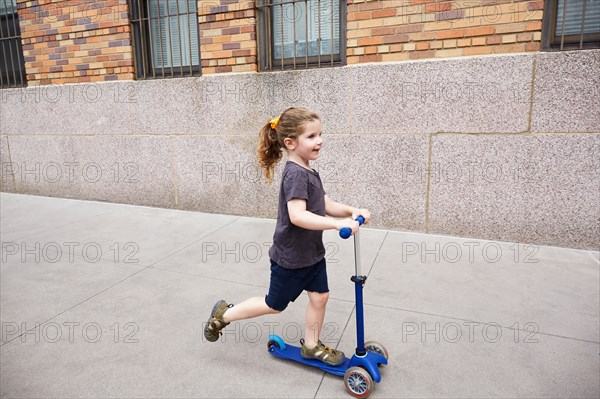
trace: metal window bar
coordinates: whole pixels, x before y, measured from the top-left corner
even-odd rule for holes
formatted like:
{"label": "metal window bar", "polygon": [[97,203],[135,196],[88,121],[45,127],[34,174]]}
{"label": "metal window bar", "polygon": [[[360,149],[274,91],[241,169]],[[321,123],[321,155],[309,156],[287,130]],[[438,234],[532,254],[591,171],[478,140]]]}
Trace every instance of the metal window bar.
{"label": "metal window bar", "polygon": [[281,3],[280,7],[281,33],[281,62],[282,70],[284,67],[284,56],[285,52],[284,33],[284,26],[283,19],[284,21],[283,14],[283,3]]}
{"label": "metal window bar", "polygon": [[[161,9],[160,4],[160,0],[157,0],[157,15],[158,13],[157,21],[157,25],[159,33],[159,44],[160,56],[161,64],[164,64],[164,57],[163,46],[162,37],[163,37],[162,33],[160,17],[160,11]],[[164,68],[161,68],[162,78],[166,77],[165,76],[165,72]],[[151,19],[150,19],[148,24],[152,23]],[[151,18],[151,13],[150,15],[149,13],[149,18]],[[154,54],[151,55],[154,57]]]}
{"label": "metal window bar", "polygon": [[330,46],[331,50],[331,65],[335,64],[334,63],[334,50],[335,46],[334,31],[334,7],[333,0],[331,0],[331,40]]}
{"label": "metal window bar", "polygon": [[[8,53],[10,57],[10,62],[11,68],[13,71],[13,82],[16,82],[16,77],[14,73],[14,63],[12,57],[12,36],[11,38],[8,22],[8,12],[6,18],[7,39],[9,39],[5,42],[8,46]],[[10,77],[9,72],[8,65],[6,65],[6,61],[9,59],[6,56],[5,61],[7,78],[10,82]],[[4,6],[4,9],[8,11],[7,5],[5,0],[3,2]],[[12,8],[12,4],[11,5],[11,9],[13,9]],[[11,10],[11,15],[13,11]]]}
{"label": "metal window bar", "polygon": [[321,34],[321,0],[318,0],[318,6],[317,4],[318,10],[317,9],[318,17],[318,35],[317,40],[318,46],[318,67],[321,67],[321,51],[322,47]]}
{"label": "metal window bar", "polygon": [[296,56],[297,52],[296,45],[296,4],[293,4],[293,21],[292,25],[293,29],[293,55],[294,53],[293,61],[294,69],[296,69]]}
{"label": "metal window bar", "polygon": [[142,6],[140,1],[137,1],[137,4],[139,15],[142,21],[141,26],[141,31],[142,37],[141,35],[142,55],[142,75],[145,79],[148,70],[147,65],[147,56],[146,58],[147,49],[146,45],[147,41],[144,39],[147,37],[146,30],[146,24],[143,17],[142,10]]}
{"label": "metal window bar", "polygon": [[565,25],[567,10],[567,0],[564,0],[563,5],[563,9],[561,33],[561,37],[560,50],[563,50],[564,43],[565,29]]}
{"label": "metal window bar", "polygon": [[[335,52],[336,43],[335,30],[335,5],[334,0],[330,0],[326,3],[319,0],[265,0],[257,2],[256,7],[263,22],[259,32],[264,28],[265,34],[261,41],[266,57],[260,61],[268,70],[273,70],[276,66],[283,70],[290,67],[296,69],[302,65],[297,63],[299,45],[297,46],[298,38],[296,5],[304,5],[305,16],[304,61],[304,68],[309,68],[313,66],[320,67],[324,65],[322,55],[323,46],[322,31],[322,5],[328,4],[331,13],[330,18],[331,29],[329,42],[330,46],[329,56],[330,60],[328,65],[333,66],[337,64],[341,65],[345,56],[341,55],[344,37],[343,29],[345,20],[343,16],[345,1],[341,0],[335,0],[339,2],[338,14],[339,20],[338,26],[339,30],[337,39],[340,49],[339,54]],[[292,54],[286,58],[286,48],[285,35],[286,27],[285,23],[286,11],[284,7],[292,5],[292,20],[290,25],[292,37]],[[316,38],[316,54],[311,56],[309,36],[309,12],[313,18],[317,15],[315,28]],[[279,47],[280,54],[276,57],[275,47]],[[274,34],[278,27],[280,31],[277,39]],[[315,6],[318,10],[310,10]],[[275,21],[278,16],[279,21]],[[279,43],[275,43],[279,38]],[[278,22],[277,26],[273,25]]]}
{"label": "metal window bar", "polygon": [[[269,45],[265,46],[261,46],[262,48],[266,47],[267,51],[267,55],[268,69],[272,71],[272,58],[273,56],[271,51],[272,47]],[[266,27],[266,37],[267,43],[272,43],[272,39],[271,24],[267,22]],[[266,17],[267,21],[271,21],[272,20],[271,13],[271,8],[267,8],[265,9],[266,13]]]}
{"label": "metal window bar", "polygon": [[[12,46],[15,36],[14,36],[10,38],[8,43],[9,47],[9,51],[11,64],[11,68],[13,72],[13,81],[16,85],[15,63],[14,65],[14,63]],[[17,31],[14,28],[14,23],[15,17],[11,18],[11,19],[13,23],[13,32]],[[6,4],[6,0],[4,0],[4,8],[7,9]],[[7,21],[7,30],[8,28],[8,19]],[[15,49],[17,49],[16,46],[16,42],[15,45]],[[7,77],[8,75],[8,69],[7,71]],[[12,8],[12,3],[11,5],[11,10]],[[9,34],[10,36],[10,32],[9,30]]]}
{"label": "metal window bar", "polygon": [[[169,32],[169,39],[168,37],[170,51],[169,52],[170,68],[171,72],[171,76],[173,76],[173,54],[172,39],[170,33],[171,33],[170,16],[169,9],[170,9],[169,5],[169,1],[167,1],[166,5],[167,21],[168,29],[167,27],[167,32]],[[159,21],[160,19],[160,7],[159,9]],[[179,0],[174,0],[177,1]]]}
{"label": "metal window bar", "polygon": [[[187,30],[191,38],[192,32],[190,22],[190,18],[189,1],[186,1],[186,17],[188,29]],[[189,74],[192,75],[192,58],[193,60],[191,46],[191,42],[190,40],[190,44],[188,47],[189,53],[190,65]],[[196,18],[196,23],[198,23],[198,21]]]}
{"label": "metal window bar", "polygon": [[[594,48],[600,47],[600,2],[597,0],[563,0],[561,5],[558,0],[546,0],[545,9],[543,34],[543,45],[546,50],[556,49],[556,50]],[[589,17],[587,21],[585,17]]]}
{"label": "metal window bar", "polygon": [[[145,20],[149,23],[142,23],[142,33],[144,40],[141,41],[144,47],[144,54],[148,53],[148,45],[150,45],[150,54],[154,55],[154,44],[152,44],[152,40],[148,32],[150,31],[150,23],[148,18],[150,18],[150,2],[146,0],[146,16]],[[156,78],[156,72],[155,68],[150,68],[150,60],[146,60],[147,56],[143,55],[144,63],[144,78],[149,74],[152,69],[152,78]],[[159,32],[158,37],[162,38]],[[159,50],[162,51],[162,45]],[[163,73],[163,78],[165,77]],[[148,40],[144,39],[148,38]]]}
{"label": "metal window bar", "polygon": [[580,28],[580,49],[583,48],[583,36],[585,24],[586,4],[586,2],[588,1],[584,0],[583,4],[582,19],[581,25]]}
{"label": "metal window bar", "polygon": [[[18,21],[18,12],[16,2],[2,0],[4,14],[0,15],[0,42],[2,49],[2,58],[3,62],[0,62],[0,88],[19,87],[26,86],[27,82],[25,76],[25,68],[21,39],[20,27]],[[12,80],[11,77],[11,69],[12,71]],[[9,59],[10,61],[10,69],[9,66]],[[6,24],[5,28],[2,27]]]}
{"label": "metal window bar", "polygon": [[179,15],[179,0],[175,0],[177,16],[177,23],[178,35],[179,45],[180,75],[183,75],[183,60],[182,47],[181,26],[181,21]]}
{"label": "metal window bar", "polygon": [[[8,82],[10,82],[9,77],[9,72],[7,61],[6,51],[5,47],[5,43],[9,44],[10,38],[10,32],[7,32],[6,39],[4,36],[2,18],[0,15],[0,42],[2,45],[2,59],[4,60],[4,64],[0,66],[0,68],[3,68],[0,74],[1,84],[2,87],[5,87],[4,78],[4,72],[7,76],[7,88],[8,86]],[[7,10],[5,0],[3,0],[4,8]],[[6,20],[8,21],[8,11],[6,15]],[[10,45],[9,47],[9,55],[10,53]],[[7,29],[8,31],[8,22],[7,23]]]}
{"label": "metal window bar", "polygon": [[15,1],[15,18],[13,18],[13,29],[15,33],[15,37],[14,41],[15,45],[15,53],[17,60],[17,65],[20,65],[19,72],[19,84],[22,85],[23,81],[22,71],[24,71],[24,58],[22,61],[22,53],[23,53],[21,40],[20,33],[20,26],[19,24],[18,9]]}
{"label": "metal window bar", "polygon": [[[201,76],[199,28],[194,29],[193,23],[197,23],[197,8],[190,6],[191,0],[186,0],[185,10],[178,2],[182,0],[157,0],[152,6],[150,0],[130,0],[130,19],[133,35],[133,47],[137,78],[142,79],[191,76]],[[179,65],[175,65],[177,54],[179,55]],[[194,50],[197,50],[198,60],[194,61],[196,54]],[[183,49],[185,43],[189,44],[187,49]],[[184,56],[189,56],[189,60],[184,60]],[[192,48],[197,42],[197,48]],[[186,37],[181,35],[183,30]],[[173,13],[170,9],[174,6]],[[177,40],[172,36],[177,35]],[[187,24],[187,31],[184,30]],[[166,25],[164,30],[162,25]],[[184,63],[189,61],[189,65]]]}
{"label": "metal window bar", "polygon": [[[308,42],[308,22],[309,8],[308,1],[305,1],[305,68],[308,68],[309,65],[308,60],[309,47]],[[294,25],[295,27],[295,22],[296,20],[294,17]],[[294,53],[294,57],[295,55],[297,53]],[[294,69],[296,69],[295,67],[294,65]],[[319,23],[320,25],[320,20]]]}

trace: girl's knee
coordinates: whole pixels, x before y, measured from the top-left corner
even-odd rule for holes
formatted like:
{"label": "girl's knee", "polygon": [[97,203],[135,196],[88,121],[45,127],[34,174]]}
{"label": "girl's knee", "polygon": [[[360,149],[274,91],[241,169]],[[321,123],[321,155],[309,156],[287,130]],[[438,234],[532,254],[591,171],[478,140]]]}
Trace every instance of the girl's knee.
{"label": "girl's knee", "polygon": [[310,297],[310,299],[313,304],[314,305],[318,307],[325,307],[328,301],[329,297],[329,292],[320,293],[318,292],[314,292]]}
{"label": "girl's knee", "polygon": [[278,310],[271,307],[267,305],[270,314],[278,314],[282,312],[282,310]]}

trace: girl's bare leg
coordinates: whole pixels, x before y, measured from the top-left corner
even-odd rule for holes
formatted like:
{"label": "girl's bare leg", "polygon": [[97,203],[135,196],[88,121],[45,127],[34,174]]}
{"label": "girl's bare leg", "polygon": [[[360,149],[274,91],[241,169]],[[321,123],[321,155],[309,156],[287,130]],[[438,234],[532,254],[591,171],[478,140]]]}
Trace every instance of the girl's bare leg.
{"label": "girl's bare leg", "polygon": [[252,297],[226,310],[223,316],[224,321],[228,323],[235,321],[247,319],[269,314],[276,314],[281,312],[269,307],[265,301],[265,297]]}
{"label": "girl's bare leg", "polygon": [[315,348],[319,340],[320,332],[322,328],[326,309],[326,305],[329,297],[329,293],[309,292],[307,291],[309,298],[309,303],[307,307],[305,318],[305,334],[304,339],[305,341],[304,346],[309,349]]}

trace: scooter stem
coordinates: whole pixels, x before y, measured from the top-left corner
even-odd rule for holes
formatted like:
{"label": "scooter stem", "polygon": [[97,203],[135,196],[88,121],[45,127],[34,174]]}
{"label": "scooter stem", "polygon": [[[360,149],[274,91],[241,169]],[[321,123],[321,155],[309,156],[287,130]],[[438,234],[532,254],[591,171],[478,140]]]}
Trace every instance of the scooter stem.
{"label": "scooter stem", "polygon": [[354,235],[354,245],[355,267],[355,275],[357,276],[361,276],[361,265],[360,248],[360,244],[359,237],[360,231],[357,231]]}
{"label": "scooter stem", "polygon": [[356,315],[357,337],[356,356],[362,356],[366,355],[366,351],[364,347],[364,324],[363,301],[363,286],[366,280],[366,276],[361,275],[360,259],[361,261],[360,252],[359,232],[357,231],[354,235],[355,268],[355,274],[351,279],[355,284]]}

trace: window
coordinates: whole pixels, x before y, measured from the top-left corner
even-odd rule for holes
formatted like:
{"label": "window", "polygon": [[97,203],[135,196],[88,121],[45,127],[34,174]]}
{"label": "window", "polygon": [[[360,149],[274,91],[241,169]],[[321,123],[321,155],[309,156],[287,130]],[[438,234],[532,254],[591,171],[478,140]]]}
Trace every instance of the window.
{"label": "window", "polygon": [[0,0],[0,88],[21,87],[27,85],[26,78],[22,45],[16,2],[15,0]]}
{"label": "window", "polygon": [[327,66],[343,65],[346,61],[346,0],[258,0],[259,56],[261,70],[294,69]]}
{"label": "window", "polygon": [[544,10],[543,33],[543,48],[547,50],[580,49],[600,47],[600,0],[546,0]]}
{"label": "window", "polygon": [[197,7],[197,0],[130,0],[129,4],[132,29],[136,75],[138,79],[192,76],[197,76],[201,75]]}

